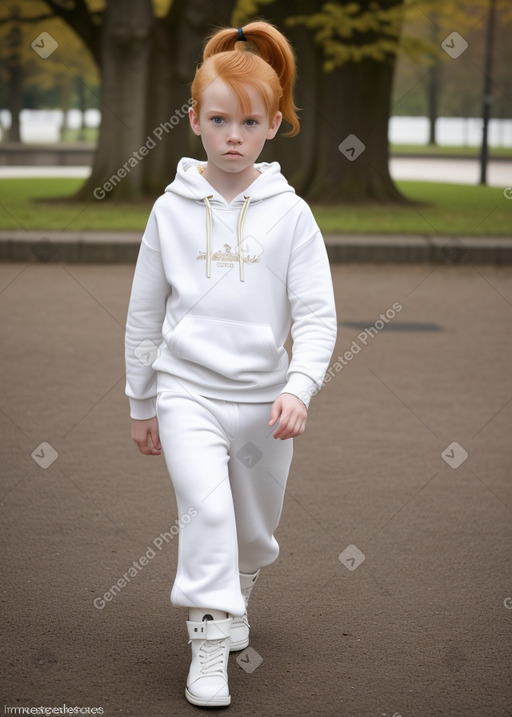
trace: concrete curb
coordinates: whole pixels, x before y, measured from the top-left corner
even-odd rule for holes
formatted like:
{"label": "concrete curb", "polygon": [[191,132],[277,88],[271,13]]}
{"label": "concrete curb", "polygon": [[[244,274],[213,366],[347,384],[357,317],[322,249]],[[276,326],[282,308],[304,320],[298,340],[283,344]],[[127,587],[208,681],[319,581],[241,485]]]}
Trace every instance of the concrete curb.
{"label": "concrete curb", "polygon": [[[340,235],[325,235],[325,241],[331,263],[391,263],[474,264],[512,265],[512,237],[477,238],[473,237],[425,236],[393,236],[371,235],[348,236]],[[141,233],[79,232],[5,232],[0,232],[0,262],[65,263],[135,263],[141,238]]]}
{"label": "concrete curb", "polygon": [[490,238],[480,237],[420,236],[399,236],[365,235],[353,237],[326,234],[325,239],[331,263],[400,263],[411,264],[420,263],[443,264],[483,264],[506,265],[512,264],[512,237],[494,237]]}

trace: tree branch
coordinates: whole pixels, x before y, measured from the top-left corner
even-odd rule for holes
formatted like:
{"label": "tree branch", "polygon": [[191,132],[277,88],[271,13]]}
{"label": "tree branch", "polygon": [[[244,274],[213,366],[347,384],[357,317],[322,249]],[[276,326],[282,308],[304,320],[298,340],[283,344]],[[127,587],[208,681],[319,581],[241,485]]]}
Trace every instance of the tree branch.
{"label": "tree branch", "polygon": [[54,15],[60,18],[70,26],[81,39],[88,48],[98,67],[101,67],[101,23],[104,13],[102,12],[90,13],[85,0],[75,0],[72,9],[67,2],[65,7],[57,0],[43,0],[48,7],[53,11]]}
{"label": "tree branch", "polygon": [[23,24],[35,23],[50,19],[54,19],[55,16],[52,14],[47,14],[34,17],[22,17],[24,16],[9,17],[0,19],[0,26],[3,26],[13,22]]}

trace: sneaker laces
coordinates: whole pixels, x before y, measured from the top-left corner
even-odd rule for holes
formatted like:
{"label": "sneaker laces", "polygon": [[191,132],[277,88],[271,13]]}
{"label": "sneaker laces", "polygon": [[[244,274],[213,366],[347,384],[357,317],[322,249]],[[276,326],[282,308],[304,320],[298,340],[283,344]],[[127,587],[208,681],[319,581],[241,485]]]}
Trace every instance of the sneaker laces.
{"label": "sneaker laces", "polygon": [[198,655],[201,665],[201,673],[204,675],[216,675],[225,676],[225,670],[224,666],[226,647],[226,639],[218,640],[204,640],[199,649]]}

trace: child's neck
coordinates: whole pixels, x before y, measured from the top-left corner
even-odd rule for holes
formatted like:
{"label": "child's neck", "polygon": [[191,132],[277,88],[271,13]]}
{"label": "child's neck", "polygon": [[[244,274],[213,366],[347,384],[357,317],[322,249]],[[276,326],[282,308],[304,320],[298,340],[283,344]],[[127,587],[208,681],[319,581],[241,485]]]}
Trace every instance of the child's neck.
{"label": "child's neck", "polygon": [[208,163],[202,174],[205,180],[229,203],[249,186],[253,183],[256,178],[260,176],[260,172],[253,166],[239,172],[228,173],[220,170],[210,163]]}

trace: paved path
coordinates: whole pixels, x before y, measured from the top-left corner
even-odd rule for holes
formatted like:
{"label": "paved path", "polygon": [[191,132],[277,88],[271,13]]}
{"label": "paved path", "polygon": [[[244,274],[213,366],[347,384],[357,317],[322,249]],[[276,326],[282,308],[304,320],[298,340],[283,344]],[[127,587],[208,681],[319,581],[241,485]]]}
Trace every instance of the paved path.
{"label": "paved path", "polygon": [[[338,265],[333,268],[341,327],[331,381],[313,402],[306,434],[295,442],[295,457],[279,532],[281,558],[263,573],[251,602],[252,650],[239,662],[230,657],[230,680],[233,702],[228,714],[243,717],[352,717],[511,716],[510,682],[512,623],[511,351],[512,269],[487,267]],[[103,707],[105,716],[162,717],[200,714],[182,695],[189,657],[183,611],[169,606],[168,597],[176,563],[175,504],[163,461],[138,455],[130,441],[122,355],[123,327],[132,273],[130,265],[1,264],[0,268],[2,481],[0,515],[4,545],[1,555],[3,621],[1,705]],[[108,603],[103,596],[131,567],[131,578]]]}
{"label": "paved path", "polygon": [[[471,159],[421,158],[410,157],[412,158],[397,157],[390,159],[390,173],[394,180],[404,180],[442,182],[473,185],[480,183],[480,161]],[[512,161],[490,161],[488,165],[487,185],[497,187],[512,187]]]}

